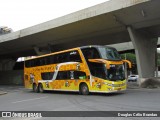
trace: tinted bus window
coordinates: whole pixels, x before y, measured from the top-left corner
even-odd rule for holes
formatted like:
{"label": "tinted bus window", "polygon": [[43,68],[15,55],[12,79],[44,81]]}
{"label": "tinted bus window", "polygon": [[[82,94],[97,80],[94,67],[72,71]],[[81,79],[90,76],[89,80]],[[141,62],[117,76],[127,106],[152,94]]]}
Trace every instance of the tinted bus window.
{"label": "tinted bus window", "polygon": [[82,62],[80,55],[78,51],[71,51],[69,54],[70,58],[69,56],[69,61],[74,62]]}
{"label": "tinted bus window", "polygon": [[54,72],[44,72],[46,73],[41,73],[41,76],[42,80],[51,80],[53,78]]}
{"label": "tinted bus window", "polygon": [[95,48],[84,48],[86,49],[82,49],[82,51],[84,55],[84,57],[87,59],[85,60],[92,59],[96,59],[100,58],[100,55],[97,49]]}
{"label": "tinted bus window", "polygon": [[25,67],[31,67],[31,66],[29,61],[25,61]]}
{"label": "tinted bus window", "polygon": [[104,64],[102,63],[96,63],[88,62],[89,67],[92,75],[96,77],[98,77],[103,79],[107,79],[107,71]]}
{"label": "tinted bus window", "polygon": [[48,56],[34,59],[25,61],[25,66],[28,67],[33,67],[47,65],[51,64],[55,64],[67,62],[82,62],[79,52],[75,50],[76,51],[72,51],[58,54]]}
{"label": "tinted bus window", "polygon": [[86,79],[86,73],[82,71],[75,71],[74,74],[74,79]]}
{"label": "tinted bus window", "polygon": [[56,80],[63,80],[76,79],[85,79],[86,77],[86,73],[82,71],[59,71],[57,76]]}
{"label": "tinted bus window", "polygon": [[59,71],[57,75],[56,81],[57,80],[63,80],[70,79],[69,72],[71,71]]}
{"label": "tinted bus window", "polygon": [[100,47],[98,48],[102,57],[102,59],[115,60],[121,60],[121,58],[119,54],[116,49],[112,48],[102,47]]}
{"label": "tinted bus window", "polygon": [[29,60],[25,61],[25,66],[28,67],[33,67],[34,65],[34,61],[32,60]]}

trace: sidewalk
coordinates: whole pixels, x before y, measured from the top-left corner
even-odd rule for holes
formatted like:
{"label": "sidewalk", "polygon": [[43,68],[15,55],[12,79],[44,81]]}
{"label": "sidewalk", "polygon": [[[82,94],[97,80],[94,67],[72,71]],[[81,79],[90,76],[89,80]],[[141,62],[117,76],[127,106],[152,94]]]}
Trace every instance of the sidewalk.
{"label": "sidewalk", "polygon": [[137,82],[127,82],[127,88],[130,89],[140,89],[140,88]]}

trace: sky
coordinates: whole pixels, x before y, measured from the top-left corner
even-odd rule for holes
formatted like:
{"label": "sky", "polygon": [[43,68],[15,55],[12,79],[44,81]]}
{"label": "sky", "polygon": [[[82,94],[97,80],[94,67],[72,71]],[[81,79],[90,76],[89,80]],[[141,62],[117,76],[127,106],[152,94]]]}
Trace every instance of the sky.
{"label": "sky", "polygon": [[57,18],[74,12],[88,7],[93,6],[97,4],[102,3],[109,0],[0,0],[0,26],[6,26],[16,31],[29,27]]}

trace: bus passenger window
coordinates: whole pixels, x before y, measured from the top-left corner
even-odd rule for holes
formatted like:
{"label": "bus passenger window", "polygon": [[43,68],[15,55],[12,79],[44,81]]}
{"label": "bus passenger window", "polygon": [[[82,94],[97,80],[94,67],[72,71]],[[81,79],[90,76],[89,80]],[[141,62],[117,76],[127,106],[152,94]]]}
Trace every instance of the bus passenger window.
{"label": "bus passenger window", "polygon": [[45,73],[41,73],[41,76],[42,80],[51,80],[53,78],[54,72],[43,72]]}
{"label": "bus passenger window", "polygon": [[98,50],[95,48],[85,48],[87,49],[82,49],[82,51],[86,60],[91,59],[96,59],[100,58],[100,56]]}
{"label": "bus passenger window", "polygon": [[86,79],[86,73],[82,71],[75,71],[74,74],[74,79]]}
{"label": "bus passenger window", "polygon": [[57,80],[63,80],[70,79],[69,76],[69,71],[59,71],[57,75],[56,81]]}
{"label": "bus passenger window", "polygon": [[70,61],[73,62],[82,62],[81,58],[78,51],[71,51],[70,54]]}

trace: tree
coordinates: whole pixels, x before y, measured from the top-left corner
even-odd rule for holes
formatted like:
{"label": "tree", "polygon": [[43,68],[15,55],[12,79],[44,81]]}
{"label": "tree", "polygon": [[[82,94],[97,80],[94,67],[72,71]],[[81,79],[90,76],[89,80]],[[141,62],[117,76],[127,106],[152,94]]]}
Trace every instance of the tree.
{"label": "tree", "polygon": [[132,74],[137,74],[137,69],[136,56],[134,53],[123,53],[125,54],[121,54],[121,58],[124,59],[128,60],[132,63],[132,67],[131,70]]}
{"label": "tree", "polygon": [[136,57],[134,53],[123,53],[125,54],[121,54],[121,58],[124,59],[126,59],[132,62],[132,64],[136,64]]}

